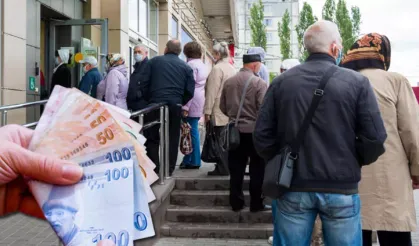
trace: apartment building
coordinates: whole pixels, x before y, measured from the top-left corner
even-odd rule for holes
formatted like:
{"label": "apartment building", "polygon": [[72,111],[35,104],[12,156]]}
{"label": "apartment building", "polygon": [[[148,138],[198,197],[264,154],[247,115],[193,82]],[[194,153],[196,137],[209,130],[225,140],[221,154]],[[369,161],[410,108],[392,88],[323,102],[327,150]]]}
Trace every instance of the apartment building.
{"label": "apartment building", "polygon": [[[264,23],[266,27],[267,43],[265,63],[269,70],[269,71],[277,74],[280,72],[280,68],[282,57],[280,50],[280,42],[278,34],[278,22],[281,21],[286,9],[291,14],[291,27],[292,31],[291,36],[291,48],[294,56],[298,57],[298,42],[295,27],[298,23],[299,13],[299,0],[263,0],[264,10]],[[236,68],[240,68],[242,66],[241,57],[251,45],[251,31],[249,23],[250,17],[250,11],[252,4],[259,0],[237,0],[237,20],[239,33],[238,38],[238,42],[236,42],[235,63]]]}

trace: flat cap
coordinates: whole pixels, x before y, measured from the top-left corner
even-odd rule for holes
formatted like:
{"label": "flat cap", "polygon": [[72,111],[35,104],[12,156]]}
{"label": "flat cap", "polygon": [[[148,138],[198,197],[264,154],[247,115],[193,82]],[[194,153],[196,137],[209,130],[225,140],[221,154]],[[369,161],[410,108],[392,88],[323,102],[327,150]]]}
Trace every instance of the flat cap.
{"label": "flat cap", "polygon": [[248,63],[257,62],[261,62],[261,56],[258,54],[244,54],[243,57],[243,62],[244,64]]}

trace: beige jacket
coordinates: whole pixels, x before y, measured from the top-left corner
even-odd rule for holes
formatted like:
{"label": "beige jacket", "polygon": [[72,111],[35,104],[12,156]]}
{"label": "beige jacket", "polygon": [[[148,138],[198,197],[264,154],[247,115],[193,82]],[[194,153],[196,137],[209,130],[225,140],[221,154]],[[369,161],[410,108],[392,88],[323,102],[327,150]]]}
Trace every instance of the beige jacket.
{"label": "beige jacket", "polygon": [[229,78],[236,74],[235,68],[229,63],[228,59],[223,59],[218,62],[213,68],[208,77],[205,90],[205,99],[204,114],[214,117],[216,126],[223,126],[227,125],[229,120],[227,116],[222,113],[220,109],[220,101],[222,89],[225,81]]}
{"label": "beige jacket", "polygon": [[369,79],[376,95],[388,136],[385,145],[386,152],[374,163],[362,168],[362,177],[359,188],[362,205],[362,223],[363,229],[370,230],[397,231],[416,231],[416,218],[412,186],[411,175],[419,176],[419,107],[410,84],[406,78],[399,74],[377,69],[367,69],[360,72]]}

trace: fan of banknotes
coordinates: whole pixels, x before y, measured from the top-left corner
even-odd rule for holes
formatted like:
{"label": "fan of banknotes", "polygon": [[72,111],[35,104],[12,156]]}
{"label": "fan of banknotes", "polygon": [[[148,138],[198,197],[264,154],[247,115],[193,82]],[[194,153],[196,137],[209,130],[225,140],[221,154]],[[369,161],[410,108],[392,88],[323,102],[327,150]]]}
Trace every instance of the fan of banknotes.
{"label": "fan of banknotes", "polygon": [[142,126],[129,118],[129,112],[90,97],[78,90],[55,86],[34,133],[29,149],[35,152],[73,161],[83,167],[85,173],[79,183],[71,186],[54,186],[34,180],[29,180],[29,186],[46,218],[64,245],[95,245],[103,239],[112,239],[117,246],[124,246],[133,245],[134,240],[150,237],[155,235],[154,229],[148,204],[156,199],[150,187],[158,178],[154,171],[155,165],[147,156],[144,145],[146,139],[139,133]]}

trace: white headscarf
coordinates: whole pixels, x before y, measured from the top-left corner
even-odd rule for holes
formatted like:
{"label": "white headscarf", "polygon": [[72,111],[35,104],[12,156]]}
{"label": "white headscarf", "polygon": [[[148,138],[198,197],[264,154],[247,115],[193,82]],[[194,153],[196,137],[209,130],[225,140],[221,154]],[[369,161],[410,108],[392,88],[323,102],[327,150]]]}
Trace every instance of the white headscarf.
{"label": "white headscarf", "polygon": [[62,63],[66,63],[66,65],[69,61],[69,53],[70,53],[68,49],[62,49],[58,50],[58,52],[59,56],[62,61]]}

